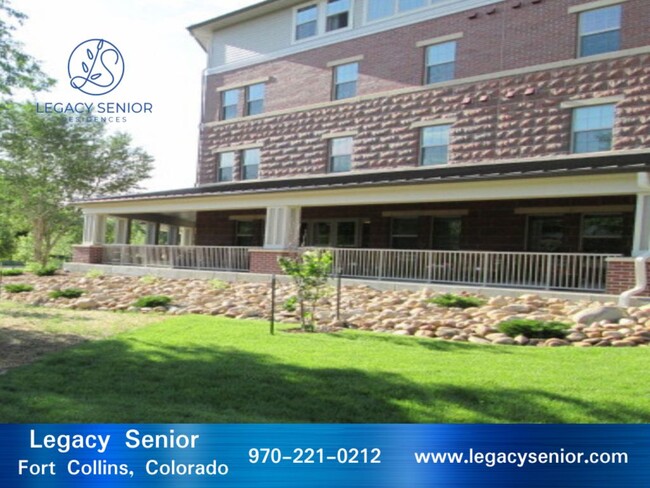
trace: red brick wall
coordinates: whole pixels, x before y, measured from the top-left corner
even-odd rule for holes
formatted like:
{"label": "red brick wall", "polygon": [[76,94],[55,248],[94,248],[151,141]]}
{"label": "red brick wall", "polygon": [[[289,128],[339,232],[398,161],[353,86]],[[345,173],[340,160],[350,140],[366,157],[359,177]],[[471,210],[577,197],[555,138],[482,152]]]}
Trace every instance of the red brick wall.
{"label": "red brick wall", "polygon": [[[622,262],[620,261],[609,261],[607,267],[607,279],[606,292],[610,294],[620,294],[623,292],[633,288],[636,282],[635,278],[634,259]],[[641,295],[646,296],[650,296],[650,285]],[[646,263],[648,276],[650,276],[650,263]]]}
{"label": "red brick wall", "polygon": [[73,262],[77,263],[94,264],[98,264],[102,263],[103,259],[103,250],[102,246],[73,246]]}
{"label": "red brick wall", "polygon": [[259,250],[251,250],[249,254],[250,258],[250,273],[273,274],[283,274],[278,262],[278,258],[283,257],[293,257],[297,256],[297,252]]}
{"label": "red brick wall", "polygon": [[[421,85],[424,77],[424,48],[415,48],[418,41],[460,32],[465,36],[457,41],[457,78],[534,65],[577,57],[577,14],[568,14],[568,6],[586,3],[586,0],[546,0],[534,5],[530,0],[509,0],[496,5],[496,13],[487,15],[492,6],[460,13],[311,50],[253,66],[208,77],[205,122],[217,119],[219,100],[216,88],[225,85],[245,83],[249,80],[270,76],[274,80],[267,85],[266,111],[278,110],[330,100],[332,74],[327,62],[364,54],[360,67],[359,94],[366,94],[407,87]],[[650,3],[646,0],[630,0],[623,4],[623,24],[622,49],[647,45],[650,28]],[[479,13],[475,19],[467,18],[474,13]],[[521,8],[513,9],[520,2]]]}

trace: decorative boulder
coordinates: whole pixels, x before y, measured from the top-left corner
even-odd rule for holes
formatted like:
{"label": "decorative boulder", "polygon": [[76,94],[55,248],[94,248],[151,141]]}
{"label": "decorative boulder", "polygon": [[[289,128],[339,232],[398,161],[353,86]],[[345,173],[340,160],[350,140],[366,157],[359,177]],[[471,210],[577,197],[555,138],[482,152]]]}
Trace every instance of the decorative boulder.
{"label": "decorative boulder", "polygon": [[590,325],[593,323],[602,321],[617,322],[627,316],[623,309],[611,306],[600,306],[587,309],[577,313],[573,317],[574,321],[581,324]]}

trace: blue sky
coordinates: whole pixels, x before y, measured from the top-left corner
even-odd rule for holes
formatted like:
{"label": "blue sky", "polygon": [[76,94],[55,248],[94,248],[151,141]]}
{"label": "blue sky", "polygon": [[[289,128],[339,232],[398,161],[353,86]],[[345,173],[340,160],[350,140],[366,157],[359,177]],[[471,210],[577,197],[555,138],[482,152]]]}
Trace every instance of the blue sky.
{"label": "blue sky", "polygon": [[[186,30],[187,26],[257,2],[256,0],[13,0],[12,6],[30,17],[14,36],[24,44],[25,50],[39,60],[46,73],[59,81],[52,91],[36,95],[37,102],[151,102],[154,108],[151,115],[128,115],[126,123],[108,123],[109,130],[120,130],[132,134],[135,144],[144,148],[156,158],[154,176],[143,184],[147,190],[155,190],[193,186],[195,178],[201,91],[201,72],[206,66],[206,56],[199,45]],[[114,91],[101,97],[85,96],[68,85],[67,62],[71,52],[80,42],[94,38],[104,38],[116,45],[122,53],[125,61],[124,79]]]}

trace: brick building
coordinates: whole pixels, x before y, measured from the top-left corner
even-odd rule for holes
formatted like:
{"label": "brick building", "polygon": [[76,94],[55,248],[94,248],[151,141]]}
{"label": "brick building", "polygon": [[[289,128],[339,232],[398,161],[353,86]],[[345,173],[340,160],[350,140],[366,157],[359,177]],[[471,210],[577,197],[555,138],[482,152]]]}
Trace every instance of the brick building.
{"label": "brick building", "polygon": [[[348,276],[490,285],[620,291],[634,285],[632,257],[650,250],[650,2],[642,0],[269,0],[188,28],[207,54],[196,186],[188,189],[104,198],[81,203],[86,219],[84,245],[76,248],[76,261],[245,270],[263,273],[277,271],[276,259],[303,246],[334,247],[337,267]],[[132,220],[147,221],[149,248],[128,245]],[[116,218],[115,243],[104,243],[106,218]]]}

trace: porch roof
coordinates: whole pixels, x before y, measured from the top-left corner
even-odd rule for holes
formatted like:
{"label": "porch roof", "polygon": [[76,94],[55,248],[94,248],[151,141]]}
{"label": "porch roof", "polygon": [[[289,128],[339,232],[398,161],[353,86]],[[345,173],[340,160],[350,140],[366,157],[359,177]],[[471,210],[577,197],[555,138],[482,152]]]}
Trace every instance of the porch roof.
{"label": "porch roof", "polygon": [[526,179],[552,177],[645,172],[650,170],[650,153],[646,152],[635,153],[580,156],[571,155],[555,158],[481,164],[461,164],[403,169],[378,172],[363,171],[340,174],[314,175],[284,179],[268,179],[220,183],[188,188],[132,194],[110,196],[73,202],[76,205],[110,202],[155,200],[185,197],[198,197],[314,190],[359,187],[373,187],[418,184],[457,183],[474,181]]}

